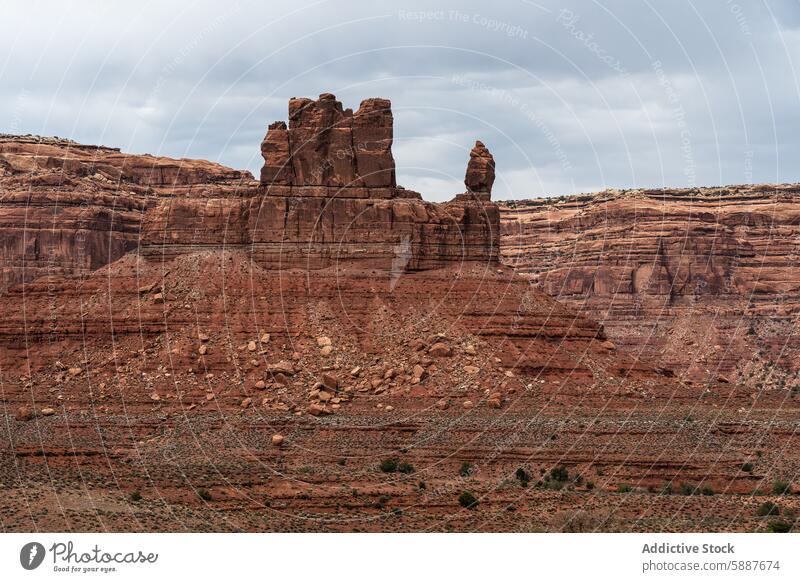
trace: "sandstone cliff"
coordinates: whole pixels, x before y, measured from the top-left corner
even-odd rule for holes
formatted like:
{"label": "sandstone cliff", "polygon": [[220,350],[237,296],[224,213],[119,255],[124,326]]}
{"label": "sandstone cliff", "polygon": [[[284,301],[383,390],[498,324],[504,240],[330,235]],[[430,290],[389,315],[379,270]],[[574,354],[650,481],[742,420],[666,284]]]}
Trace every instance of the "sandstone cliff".
{"label": "sandstone cliff", "polygon": [[688,380],[722,379],[746,384],[755,389],[797,389],[798,353],[800,346],[796,323],[800,294],[800,270],[797,253],[800,236],[800,187],[796,185],[756,185],[715,189],[611,191],[590,195],[510,202],[501,206],[503,261],[534,281],[539,288],[601,322],[612,341],[631,354],[675,370]]}
{"label": "sandstone cliff", "polygon": [[[0,342],[4,345],[1,361],[8,371],[52,367],[51,356],[87,342],[102,354],[127,337],[163,342],[164,334],[178,333],[186,347],[170,357],[171,365],[183,358],[187,367],[227,366],[233,355],[217,360],[192,349],[198,317],[207,333],[226,330],[231,342],[265,332],[284,339],[311,336],[312,311],[329,302],[337,323],[365,353],[380,353],[382,332],[373,321],[376,310],[389,309],[405,325],[423,322],[424,333],[434,333],[428,320],[438,318],[442,332],[455,327],[489,342],[498,365],[533,374],[570,374],[592,385],[594,370],[659,378],[647,365],[634,365],[610,351],[598,326],[533,289],[498,262],[499,212],[490,199],[495,160],[480,141],[470,155],[465,181],[468,191],[448,203],[434,204],[397,185],[391,151],[393,119],[388,99],[367,99],[354,114],[328,93],[317,99],[291,99],[288,123],[271,123],[261,148],[265,161],[261,179],[208,162],[127,155],[110,148],[86,146],[55,139],[2,137],[0,144],[2,166],[0,208],[3,248]],[[237,267],[227,273],[228,260]]]}

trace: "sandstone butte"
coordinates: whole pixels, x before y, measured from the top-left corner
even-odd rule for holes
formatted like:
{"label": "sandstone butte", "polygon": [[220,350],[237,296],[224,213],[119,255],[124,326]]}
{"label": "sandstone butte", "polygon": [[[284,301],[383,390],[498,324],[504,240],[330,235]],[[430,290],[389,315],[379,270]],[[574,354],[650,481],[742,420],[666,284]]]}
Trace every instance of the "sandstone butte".
{"label": "sandstone butte", "polygon": [[[540,258],[503,265],[513,251],[532,257],[542,242],[528,241],[509,251],[509,214],[491,202],[496,163],[485,144],[476,141],[467,161],[464,190],[447,203],[434,204],[398,185],[392,149],[393,117],[388,99],[368,99],[354,112],[324,93],[317,99],[290,99],[287,120],[270,124],[260,149],[265,162],[259,178],[211,162],[125,154],[115,149],[35,136],[0,136],[0,377],[4,420],[0,440],[0,517],[4,531],[328,531],[753,530],[765,528],[754,496],[797,470],[796,403],[778,391],[753,391],[735,382],[686,383],[658,361],[651,361],[587,316],[578,301],[559,302],[530,282]],[[465,509],[457,500],[467,489],[480,503]],[[719,495],[686,497],[667,493],[703,489]]]}

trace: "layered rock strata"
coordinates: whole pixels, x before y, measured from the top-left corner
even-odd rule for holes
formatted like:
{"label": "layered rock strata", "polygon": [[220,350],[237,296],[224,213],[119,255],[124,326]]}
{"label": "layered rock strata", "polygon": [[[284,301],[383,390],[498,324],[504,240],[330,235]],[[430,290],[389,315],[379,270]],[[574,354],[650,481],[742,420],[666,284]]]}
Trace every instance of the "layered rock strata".
{"label": "layered rock strata", "polygon": [[660,363],[693,381],[722,379],[747,384],[752,388],[796,390],[800,346],[795,319],[800,307],[800,264],[797,259],[800,236],[800,188],[796,185],[753,185],[714,189],[609,191],[593,195],[519,201],[501,204],[503,261],[531,279],[537,287],[599,321],[613,342],[634,356]]}

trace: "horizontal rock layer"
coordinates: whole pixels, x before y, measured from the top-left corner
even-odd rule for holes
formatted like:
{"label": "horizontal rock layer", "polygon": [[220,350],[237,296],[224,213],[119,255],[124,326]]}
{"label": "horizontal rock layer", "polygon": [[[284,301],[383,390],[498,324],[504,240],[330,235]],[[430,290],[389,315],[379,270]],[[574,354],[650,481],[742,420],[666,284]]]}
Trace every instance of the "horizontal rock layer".
{"label": "horizontal rock layer", "polygon": [[800,246],[800,185],[775,186],[742,186],[719,189],[614,191],[592,195],[510,202],[501,205],[503,261],[534,281],[538,287],[602,323],[608,336],[619,346],[641,359],[659,362],[692,380],[723,378],[747,384],[756,389],[795,387],[800,345],[795,320],[800,306]]}

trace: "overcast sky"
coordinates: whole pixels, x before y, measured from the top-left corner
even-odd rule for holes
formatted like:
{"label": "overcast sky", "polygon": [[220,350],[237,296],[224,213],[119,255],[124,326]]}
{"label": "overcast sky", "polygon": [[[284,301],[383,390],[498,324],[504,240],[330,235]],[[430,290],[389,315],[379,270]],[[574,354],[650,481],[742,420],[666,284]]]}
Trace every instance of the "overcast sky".
{"label": "overcast sky", "polygon": [[261,164],[259,145],[269,121],[285,119],[288,98],[334,92],[346,107],[356,108],[364,97],[380,96],[392,99],[395,118],[395,153],[398,183],[421,192],[427,200],[444,200],[461,191],[468,153],[476,138],[486,142],[497,162],[494,198],[518,198],[575,193],[614,188],[709,185],[752,182],[799,182],[800,178],[800,7],[795,0],[542,1],[537,0],[390,2],[377,1],[231,0],[224,2],[1,1],[0,6],[0,132],[56,135],[133,152],[208,159],[257,174]]}

